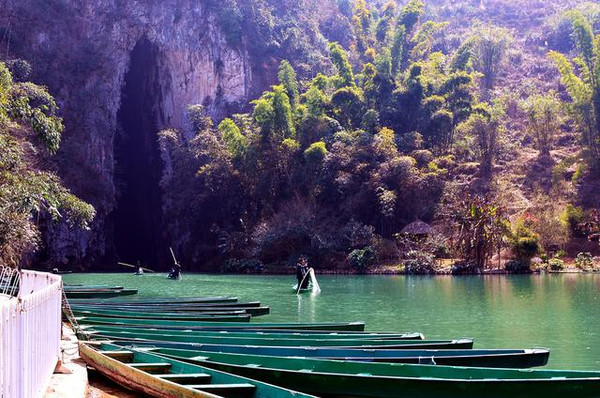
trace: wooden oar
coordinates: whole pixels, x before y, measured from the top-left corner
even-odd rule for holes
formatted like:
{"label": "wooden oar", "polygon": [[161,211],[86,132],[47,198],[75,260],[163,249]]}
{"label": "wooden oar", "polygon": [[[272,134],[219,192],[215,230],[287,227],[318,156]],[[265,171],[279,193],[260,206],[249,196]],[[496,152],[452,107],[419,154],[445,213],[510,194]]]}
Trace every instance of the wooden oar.
{"label": "wooden oar", "polygon": [[119,265],[135,268],[140,268],[144,271],[151,272],[149,273],[154,273],[156,272],[150,269],[146,268],[145,268],[130,264],[121,262],[118,262]]}
{"label": "wooden oar", "polygon": [[170,251],[171,254],[174,262],[174,266],[177,267],[179,267],[179,272],[178,279],[181,280],[182,278],[181,266],[177,261],[173,251],[172,247],[169,247]]}

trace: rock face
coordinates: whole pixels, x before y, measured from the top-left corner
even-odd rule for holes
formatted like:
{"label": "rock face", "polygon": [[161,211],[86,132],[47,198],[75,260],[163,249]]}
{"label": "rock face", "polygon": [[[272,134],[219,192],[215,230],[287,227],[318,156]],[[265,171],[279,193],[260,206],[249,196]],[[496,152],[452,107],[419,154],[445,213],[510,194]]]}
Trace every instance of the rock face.
{"label": "rock face", "polygon": [[[170,126],[190,133],[185,116],[186,107],[191,104],[203,104],[211,116],[218,118],[246,102],[254,88],[249,58],[244,48],[231,47],[202,0],[7,0],[0,11],[3,57],[25,59],[33,63],[33,81],[47,85],[59,102],[66,126],[58,163],[59,173],[73,192],[96,207],[98,216],[91,230],[83,232],[72,231],[62,224],[48,226],[45,258],[55,266],[66,263],[98,263],[116,259],[114,211],[118,203],[120,191],[126,190],[115,177],[115,146],[119,135],[148,134],[146,141],[152,147],[144,149],[149,156],[157,156],[156,131]],[[149,128],[136,132],[120,130],[119,113],[125,96],[130,96],[135,87],[124,90],[133,50],[138,45],[144,47],[141,57],[152,58],[143,61],[157,72],[151,83],[138,89],[153,99],[143,110],[147,115]]]}

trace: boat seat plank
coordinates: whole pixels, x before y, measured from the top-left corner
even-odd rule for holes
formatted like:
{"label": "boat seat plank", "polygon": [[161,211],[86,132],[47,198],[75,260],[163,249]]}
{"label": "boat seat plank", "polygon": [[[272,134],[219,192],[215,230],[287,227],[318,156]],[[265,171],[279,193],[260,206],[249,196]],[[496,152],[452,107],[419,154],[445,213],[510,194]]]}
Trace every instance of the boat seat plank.
{"label": "boat seat plank", "polygon": [[157,373],[168,373],[170,370],[172,365],[170,363],[162,362],[158,362],[156,363],[132,363],[127,365],[132,367],[152,374]]}
{"label": "boat seat plank", "polygon": [[187,374],[155,374],[154,376],[158,377],[165,380],[180,384],[192,384],[205,383],[210,382],[212,376],[208,374],[204,373],[193,373]]}
{"label": "boat seat plank", "polygon": [[99,351],[100,353],[104,355],[122,362],[125,362],[132,361],[134,357],[134,353],[130,351],[124,351],[126,350],[122,351]]}
{"label": "boat seat plank", "polygon": [[256,388],[254,385],[246,383],[240,383],[238,384],[200,384],[184,385],[185,387],[206,392],[207,392],[225,397],[231,397],[250,396],[254,393]]}

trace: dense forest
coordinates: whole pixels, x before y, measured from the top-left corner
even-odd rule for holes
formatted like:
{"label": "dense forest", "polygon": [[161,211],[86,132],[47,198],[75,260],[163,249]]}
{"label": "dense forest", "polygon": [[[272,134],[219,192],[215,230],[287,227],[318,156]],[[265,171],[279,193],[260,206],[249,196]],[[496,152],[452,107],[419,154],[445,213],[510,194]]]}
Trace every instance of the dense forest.
{"label": "dense forest", "polygon": [[[242,46],[263,66],[264,93],[223,118],[212,118],[204,104],[189,104],[187,115],[193,134],[167,128],[157,135],[163,167],[161,182],[164,239],[172,241],[187,269],[233,272],[283,271],[306,254],[314,269],[357,272],[383,271],[417,273],[475,273],[496,268],[519,273],[542,269],[558,271],[568,267],[590,270],[599,267],[600,197],[600,5],[591,2],[465,1],[312,1],[207,1],[231,47]],[[85,228],[94,216],[93,208],[69,194],[52,171],[51,154],[57,151],[62,127],[56,104],[44,88],[26,82],[28,59],[6,61],[0,91],[1,114],[0,241],[2,262],[16,264],[32,254],[39,233],[56,218],[67,217],[74,228]]]}

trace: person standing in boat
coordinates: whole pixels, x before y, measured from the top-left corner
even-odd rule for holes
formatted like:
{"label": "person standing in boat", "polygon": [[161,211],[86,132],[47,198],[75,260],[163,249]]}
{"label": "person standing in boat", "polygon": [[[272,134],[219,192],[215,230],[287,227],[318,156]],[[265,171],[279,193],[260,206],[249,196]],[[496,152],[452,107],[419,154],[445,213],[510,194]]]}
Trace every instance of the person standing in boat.
{"label": "person standing in boat", "polygon": [[307,274],[309,273],[308,261],[305,256],[301,256],[296,266],[296,271],[297,285],[301,289],[307,289],[309,284],[310,280]]}

